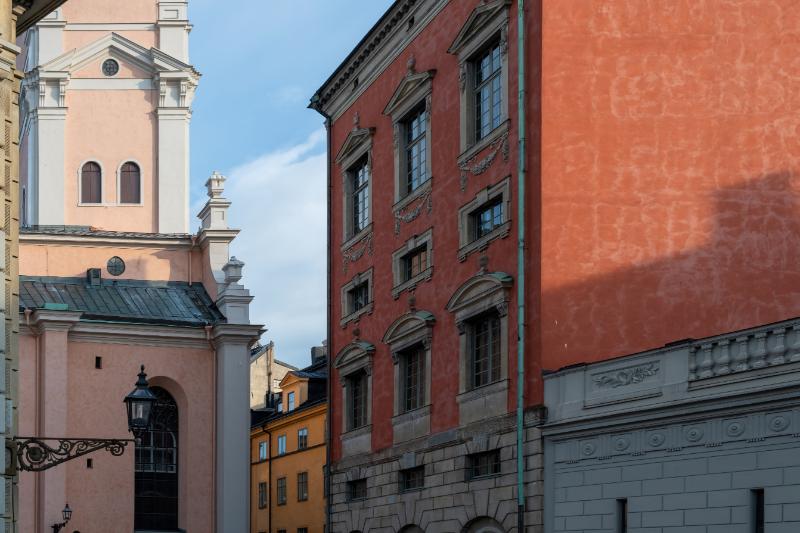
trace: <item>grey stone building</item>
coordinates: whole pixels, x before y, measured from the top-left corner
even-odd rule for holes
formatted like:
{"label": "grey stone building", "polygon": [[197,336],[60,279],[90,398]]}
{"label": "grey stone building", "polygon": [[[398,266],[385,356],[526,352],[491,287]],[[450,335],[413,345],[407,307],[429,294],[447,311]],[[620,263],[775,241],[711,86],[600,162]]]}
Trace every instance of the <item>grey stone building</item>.
{"label": "grey stone building", "polygon": [[665,348],[598,363],[567,368],[544,377],[548,419],[544,429],[545,532],[756,533],[800,532],[800,323],[798,319],[699,340],[677,343]]}

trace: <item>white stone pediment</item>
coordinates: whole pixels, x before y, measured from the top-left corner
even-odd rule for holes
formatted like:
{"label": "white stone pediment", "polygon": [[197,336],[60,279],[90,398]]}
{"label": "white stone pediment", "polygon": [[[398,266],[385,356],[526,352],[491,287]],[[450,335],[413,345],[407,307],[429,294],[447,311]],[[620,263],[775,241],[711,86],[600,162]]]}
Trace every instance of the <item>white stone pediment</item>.
{"label": "white stone pediment", "polygon": [[496,292],[501,291],[511,286],[513,279],[510,275],[502,272],[493,272],[495,273],[480,274],[471,278],[459,287],[451,297],[446,307],[447,311],[455,311],[482,299],[486,299]]}
{"label": "white stone pediment", "polygon": [[481,33],[484,28],[499,14],[511,4],[511,0],[493,0],[482,4],[475,8],[459,32],[456,38],[447,51],[451,54],[458,54],[463,47]]}
{"label": "white stone pediment", "polygon": [[384,115],[394,116],[397,109],[406,109],[409,104],[408,99],[417,100],[420,94],[426,92],[430,86],[430,82],[436,73],[435,69],[423,72],[417,73],[410,73],[404,77],[383,111]]}
{"label": "white stone pediment", "polygon": [[346,159],[352,154],[361,150],[365,145],[369,144],[374,133],[374,128],[356,128],[349,133],[342,146],[336,156],[336,162],[339,164]]}
{"label": "white stone pediment", "polygon": [[39,72],[64,72],[71,73],[81,69],[91,63],[111,55],[115,58],[130,64],[133,67],[148,72],[152,75],[171,72],[178,73],[185,73],[193,77],[199,77],[199,73],[192,67],[174,58],[155,48],[148,49],[112,31],[99,39],[82,47],[71,50],[38,67]]}
{"label": "white stone pediment", "polygon": [[409,336],[431,327],[435,321],[434,315],[427,311],[413,311],[403,315],[393,322],[389,327],[383,337],[382,342],[390,345],[406,338]]}
{"label": "white stone pediment", "polygon": [[334,366],[337,368],[342,368],[358,362],[367,357],[371,357],[375,351],[375,346],[367,341],[359,340],[350,343],[341,350],[335,359]]}

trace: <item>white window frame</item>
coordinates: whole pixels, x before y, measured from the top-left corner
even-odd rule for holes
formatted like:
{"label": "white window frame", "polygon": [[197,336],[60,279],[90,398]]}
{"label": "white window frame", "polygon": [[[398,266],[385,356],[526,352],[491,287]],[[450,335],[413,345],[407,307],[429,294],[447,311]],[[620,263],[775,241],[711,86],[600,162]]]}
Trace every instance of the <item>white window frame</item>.
{"label": "white window frame", "polygon": [[290,412],[296,409],[296,395],[294,391],[289,391],[291,392],[287,392],[287,412]]}
{"label": "white window frame", "polygon": [[[511,179],[509,175],[498,183],[480,190],[471,201],[460,208],[458,212],[459,241],[458,260],[462,262],[471,254],[476,251],[485,250],[491,241],[500,238],[506,238],[510,234],[511,224]],[[472,240],[473,229],[472,222],[472,215],[483,206],[497,199],[501,199],[502,204],[503,223],[478,239]]]}
{"label": "white window frame", "polygon": [[278,455],[281,456],[286,454],[287,452],[286,434],[282,435],[280,435],[277,440],[278,444]]}
{"label": "white window frame", "polygon": [[[510,275],[500,272],[482,272],[463,283],[454,293],[445,308],[452,313],[459,332],[459,393],[456,399],[459,406],[460,424],[465,425],[488,418],[502,415],[508,412],[508,397],[509,379],[508,368],[509,346],[509,332],[508,309],[510,301],[510,289],[514,281]],[[489,311],[496,312],[500,320],[500,380],[476,388],[471,388],[470,369],[469,321]]]}
{"label": "white window frame", "polygon": [[258,457],[259,461],[264,461],[268,459],[268,443],[265,439],[259,442],[258,451]]}
{"label": "white window frame", "polygon": [[[460,105],[460,141],[461,153],[458,158],[459,163],[467,161],[495,141],[509,130],[509,84],[508,33],[510,0],[489,0],[474,9],[447,52],[457,57],[459,63]],[[475,141],[475,105],[473,91],[475,76],[475,67],[474,62],[487,45],[495,40],[499,40],[502,60],[501,81],[502,85],[501,124],[490,133],[479,141]]]}
{"label": "white window frame", "polygon": [[[429,281],[433,274],[433,229],[430,228],[421,234],[413,236],[404,243],[404,245],[393,253],[392,258],[393,279],[392,298],[397,299],[403,291],[413,288],[424,281]],[[423,246],[426,246],[427,254],[427,267],[419,273],[407,280],[403,280],[404,270],[403,260],[406,256],[413,251]]]}

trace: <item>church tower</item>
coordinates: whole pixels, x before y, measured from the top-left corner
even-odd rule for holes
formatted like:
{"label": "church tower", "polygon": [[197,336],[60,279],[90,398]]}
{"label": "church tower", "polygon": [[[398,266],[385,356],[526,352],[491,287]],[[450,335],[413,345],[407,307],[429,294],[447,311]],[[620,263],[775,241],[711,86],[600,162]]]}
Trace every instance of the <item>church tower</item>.
{"label": "church tower", "polygon": [[21,97],[21,218],[24,226],[89,226],[104,230],[151,233],[189,233],[189,130],[192,100],[200,75],[189,63],[189,42],[188,0],[71,0],[26,34],[24,68],[26,74]]}

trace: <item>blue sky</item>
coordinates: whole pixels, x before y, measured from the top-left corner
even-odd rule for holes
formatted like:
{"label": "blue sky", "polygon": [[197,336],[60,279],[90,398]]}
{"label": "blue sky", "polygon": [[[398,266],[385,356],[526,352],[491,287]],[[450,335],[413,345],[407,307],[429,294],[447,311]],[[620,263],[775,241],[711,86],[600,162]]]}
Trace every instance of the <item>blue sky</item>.
{"label": "blue sky", "polygon": [[194,25],[190,43],[191,61],[203,75],[195,101],[191,135],[192,202],[194,214],[205,200],[203,184],[213,169],[227,175],[226,195],[232,202],[230,222],[243,230],[233,245],[233,253],[246,263],[244,283],[256,297],[251,307],[251,319],[269,328],[262,340],[274,340],[278,358],[302,367],[309,363],[309,349],[325,337],[326,206],[325,140],[322,116],[306,108],[308,100],[391,4],[391,0],[238,0],[226,10],[218,0],[191,0],[190,17]]}

